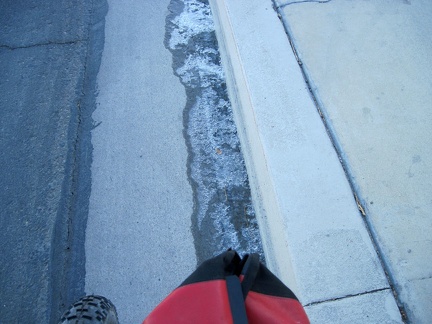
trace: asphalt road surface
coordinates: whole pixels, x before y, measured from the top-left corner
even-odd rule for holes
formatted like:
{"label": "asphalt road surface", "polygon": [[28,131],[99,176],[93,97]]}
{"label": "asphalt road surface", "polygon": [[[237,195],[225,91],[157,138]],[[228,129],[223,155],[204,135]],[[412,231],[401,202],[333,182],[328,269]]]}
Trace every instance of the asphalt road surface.
{"label": "asphalt road surface", "polygon": [[92,157],[88,154],[91,123],[90,115],[94,107],[94,87],[103,41],[103,20],[107,9],[106,2],[97,0],[90,3],[84,0],[68,1],[18,1],[7,0],[0,3],[0,179],[0,323],[41,323],[56,322],[63,308],[84,292],[84,258],[83,231],[87,214],[89,182],[77,179],[89,179],[89,166]]}
{"label": "asphalt road surface", "polygon": [[193,194],[187,178],[187,150],[183,135],[182,113],[186,102],[184,89],[171,69],[172,55],[164,48],[165,18],[169,1],[110,1],[106,19],[105,44],[100,71],[97,80],[99,90],[97,105],[93,118],[98,125],[92,132],[93,153],[92,176],[92,189],[88,222],[86,233],[86,292],[101,294],[112,300],[118,310],[120,320],[125,323],[137,323],[143,320],[146,314],[187,276],[197,265],[191,229],[191,216],[193,209]]}
{"label": "asphalt road surface", "polygon": [[242,253],[257,252],[263,255],[245,167],[228,97],[209,5],[204,1],[189,0],[141,1],[58,1],[7,1],[0,2],[0,150],[0,214],[0,323],[55,323],[68,305],[83,295],[94,293],[103,295],[115,302],[122,323],[139,322],[203,260],[231,247]]}
{"label": "asphalt road surface", "polygon": [[92,116],[97,127],[92,131],[93,156],[91,197],[86,237],[86,292],[101,294],[111,299],[117,307],[121,321],[125,323],[140,322],[166,296],[184,280],[201,261],[231,247],[242,252],[262,252],[261,245],[252,205],[246,171],[227,94],[209,5],[200,1],[175,1],[125,1],[121,2],[109,1],[109,10],[106,18],[105,43],[101,66],[97,80],[98,87],[97,108]]}

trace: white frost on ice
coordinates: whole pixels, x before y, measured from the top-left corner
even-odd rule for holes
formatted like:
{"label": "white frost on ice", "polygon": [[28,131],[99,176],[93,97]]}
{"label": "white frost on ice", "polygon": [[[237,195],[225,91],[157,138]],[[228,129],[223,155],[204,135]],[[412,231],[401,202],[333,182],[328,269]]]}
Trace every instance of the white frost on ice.
{"label": "white frost on ice", "polygon": [[184,0],[184,11],[174,19],[173,22],[176,26],[172,33],[169,42],[170,49],[176,49],[178,46],[187,44],[190,38],[202,32],[210,32],[214,31],[214,24],[211,15],[210,6],[196,0]]}
{"label": "white frost on ice", "polygon": [[[203,222],[213,224],[212,236],[216,245],[215,255],[229,247],[236,249],[241,252],[240,236],[245,238],[245,252],[255,252],[262,253],[260,239],[250,198],[245,193],[248,189],[247,175],[233,117],[230,103],[227,99],[222,86],[225,82],[225,77],[221,64],[217,61],[220,55],[211,40],[207,43],[210,36],[204,33],[214,34],[214,26],[209,5],[197,0],[183,0],[184,6],[183,11],[171,20],[173,27],[168,43],[170,49],[184,54],[184,60],[175,71],[185,86],[196,89],[196,96],[194,104],[189,111],[187,133],[192,153],[190,169],[190,175],[196,185],[197,205],[196,212],[198,227],[201,231]],[[233,212],[227,196],[234,201],[239,198],[244,206],[244,215],[236,215],[241,217],[245,217],[244,221],[251,222],[238,231],[232,222]]]}
{"label": "white frost on ice", "polygon": [[222,67],[218,64],[213,63],[211,57],[208,56],[208,53],[204,52],[196,52],[196,53],[189,55],[185,61],[183,66],[177,69],[176,72],[180,77],[182,82],[192,87],[209,87],[216,81],[223,81],[224,75]]}

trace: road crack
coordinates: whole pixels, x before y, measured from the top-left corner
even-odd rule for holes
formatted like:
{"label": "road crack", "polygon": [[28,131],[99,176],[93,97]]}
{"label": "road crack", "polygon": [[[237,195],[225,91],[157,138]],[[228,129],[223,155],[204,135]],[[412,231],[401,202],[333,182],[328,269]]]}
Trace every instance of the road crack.
{"label": "road crack", "polygon": [[0,44],[0,48],[2,48],[10,50],[25,49],[41,47],[48,46],[56,46],[71,45],[80,44],[84,42],[88,42],[88,39],[80,39],[78,40],[74,40],[62,42],[54,42],[48,41],[50,42],[39,43],[27,45],[19,46],[13,46],[5,44]]}

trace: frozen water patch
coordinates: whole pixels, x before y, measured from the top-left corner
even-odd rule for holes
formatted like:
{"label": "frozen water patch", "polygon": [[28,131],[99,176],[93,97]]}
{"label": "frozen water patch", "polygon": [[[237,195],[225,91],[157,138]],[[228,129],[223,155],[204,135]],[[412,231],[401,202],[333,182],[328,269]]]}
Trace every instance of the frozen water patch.
{"label": "frozen water patch", "polygon": [[[189,112],[189,125],[187,132],[194,155],[192,161],[192,177],[197,184],[199,189],[198,196],[199,194],[200,209],[197,215],[198,223],[198,227],[201,228],[202,222],[209,209],[209,203],[216,194],[218,190],[223,190],[225,197],[225,201],[228,201],[228,192],[232,193],[231,189],[235,187],[248,189],[247,186],[248,181],[243,159],[240,150],[240,144],[236,135],[236,129],[232,117],[230,106],[228,101],[221,99],[219,94],[213,88],[209,87],[203,89],[201,96],[196,98],[196,103]],[[227,204],[222,204],[223,207],[218,210],[220,216],[227,214],[226,210]]]}
{"label": "frozen water patch", "polygon": [[207,50],[207,52],[195,53],[188,56],[185,61],[183,66],[182,66],[176,70],[176,74],[180,77],[183,83],[188,85],[194,88],[198,86],[203,88],[210,87],[213,83],[224,79],[223,71],[220,65],[213,62],[211,57],[207,53],[215,55]]}
{"label": "frozen water patch", "polygon": [[[191,38],[201,33],[214,31],[214,26],[209,5],[206,3],[196,0],[184,0],[182,1],[174,1],[178,3],[183,3],[183,10],[179,14],[174,16],[171,22],[176,27],[171,30],[169,42],[169,48],[173,50],[188,44]],[[178,8],[177,4],[170,5],[171,8]],[[175,13],[173,9],[171,12]]]}
{"label": "frozen water patch", "polygon": [[172,0],[169,7],[170,13],[167,18],[165,46],[173,53],[173,68],[186,90],[188,101],[184,113],[184,133],[189,152],[188,175],[194,191],[194,214],[192,215],[193,229],[198,260],[199,262],[232,247],[241,253],[259,253],[263,259],[262,246],[257,223],[252,205],[247,174],[233,117],[232,110],[228,97],[209,4],[206,0]]}

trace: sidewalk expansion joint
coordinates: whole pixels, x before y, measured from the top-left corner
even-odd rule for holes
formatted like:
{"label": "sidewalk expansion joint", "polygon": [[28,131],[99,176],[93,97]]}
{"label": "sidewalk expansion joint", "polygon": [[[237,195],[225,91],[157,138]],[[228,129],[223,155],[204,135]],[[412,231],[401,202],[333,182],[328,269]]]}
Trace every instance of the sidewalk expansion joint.
{"label": "sidewalk expansion joint", "polygon": [[364,292],[356,294],[351,294],[344,296],[330,299],[317,301],[309,303],[305,305],[302,306],[306,307],[313,306],[329,302],[337,301],[349,298],[371,294],[383,291],[390,290],[392,289],[390,287],[386,287],[384,288],[376,289],[369,291]]}
{"label": "sidewalk expansion joint", "polygon": [[77,44],[88,41],[88,39],[77,39],[79,40],[74,40],[63,42],[53,42],[49,41],[49,42],[33,44],[21,46],[12,46],[4,44],[0,44],[0,49],[2,48],[10,50],[25,49],[40,47],[47,46],[53,46],[60,45],[58,46],[65,45],[72,45]]}
{"label": "sidewalk expansion joint", "polygon": [[279,8],[281,9],[290,5],[296,4],[307,3],[318,3],[322,4],[331,2],[333,0],[301,0],[299,1],[295,1],[283,4],[276,8],[280,9]]}
{"label": "sidewalk expansion joint", "polygon": [[425,277],[424,277],[412,279],[409,281],[419,281],[432,279],[432,276],[427,276]]}

